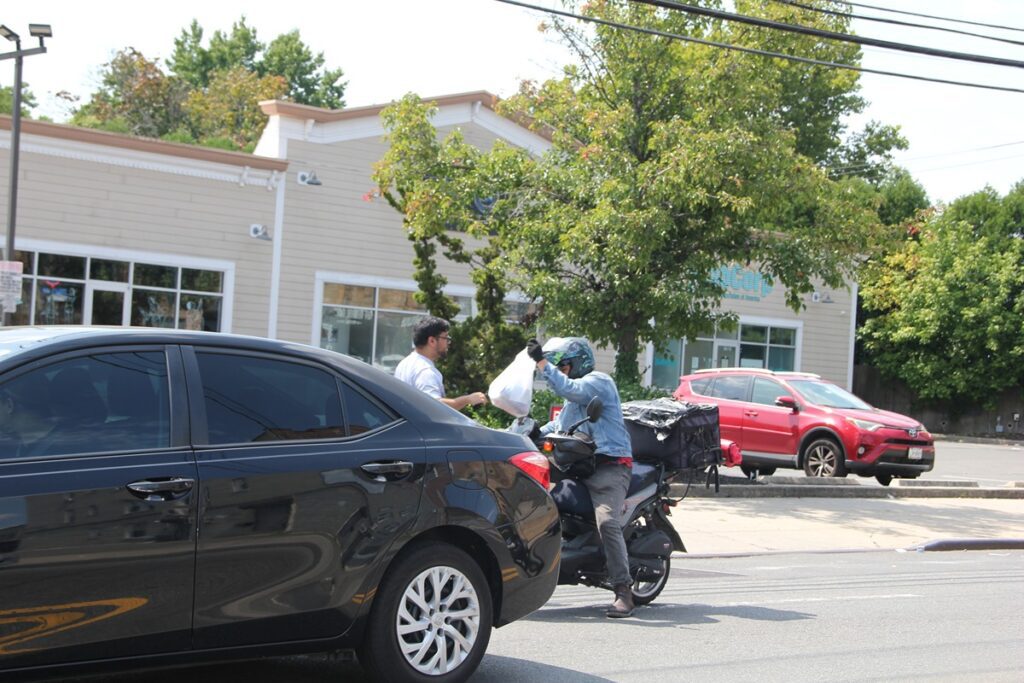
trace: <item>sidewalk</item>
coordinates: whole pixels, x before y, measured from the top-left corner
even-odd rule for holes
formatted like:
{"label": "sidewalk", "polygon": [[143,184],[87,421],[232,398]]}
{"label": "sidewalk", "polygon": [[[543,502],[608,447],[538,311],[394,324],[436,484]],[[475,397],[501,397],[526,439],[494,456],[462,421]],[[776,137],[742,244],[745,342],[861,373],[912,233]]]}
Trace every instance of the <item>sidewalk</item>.
{"label": "sidewalk", "polygon": [[713,554],[881,549],[907,549],[940,539],[1020,539],[1019,547],[1024,548],[1024,500],[973,499],[803,498],[687,498],[672,510],[670,519],[681,535],[690,554]]}

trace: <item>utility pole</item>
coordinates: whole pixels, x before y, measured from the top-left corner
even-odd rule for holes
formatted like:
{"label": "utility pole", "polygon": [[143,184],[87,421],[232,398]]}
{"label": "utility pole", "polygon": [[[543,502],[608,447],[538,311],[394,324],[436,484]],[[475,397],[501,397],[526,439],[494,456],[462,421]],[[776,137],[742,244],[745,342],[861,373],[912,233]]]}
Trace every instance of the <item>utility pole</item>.
{"label": "utility pole", "polygon": [[[12,100],[13,99],[10,146],[10,169],[7,225],[4,254],[5,261],[14,262],[14,249],[17,207],[18,176],[20,145],[20,125],[21,119],[23,58],[30,55],[46,53],[44,39],[52,36],[51,26],[44,24],[29,24],[30,36],[38,38],[40,47],[22,50],[20,36],[4,25],[0,25],[0,35],[15,44],[15,51],[0,54],[0,60],[15,59],[15,75]],[[9,325],[14,312],[5,304],[3,310],[4,325]],[[12,299],[8,295],[7,302]]]}

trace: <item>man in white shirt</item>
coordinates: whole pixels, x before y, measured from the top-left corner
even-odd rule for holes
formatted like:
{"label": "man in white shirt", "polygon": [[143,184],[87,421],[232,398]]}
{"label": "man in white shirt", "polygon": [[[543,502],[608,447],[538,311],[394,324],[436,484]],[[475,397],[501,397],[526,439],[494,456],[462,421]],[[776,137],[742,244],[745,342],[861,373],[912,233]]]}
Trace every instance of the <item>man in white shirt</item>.
{"label": "man in white shirt", "polygon": [[447,354],[450,343],[449,333],[450,325],[446,320],[432,316],[421,319],[414,328],[413,335],[414,350],[397,365],[395,372],[396,378],[433,397],[457,410],[486,403],[487,399],[484,393],[476,392],[455,398],[446,398],[443,386],[443,376],[434,363]]}

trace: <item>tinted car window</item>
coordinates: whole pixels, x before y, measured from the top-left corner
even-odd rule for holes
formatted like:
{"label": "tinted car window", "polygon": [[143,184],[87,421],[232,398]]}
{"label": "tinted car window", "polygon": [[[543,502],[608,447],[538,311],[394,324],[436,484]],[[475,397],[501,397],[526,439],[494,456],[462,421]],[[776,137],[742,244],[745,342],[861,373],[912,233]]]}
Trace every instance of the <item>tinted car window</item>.
{"label": "tinted car window", "polygon": [[393,421],[393,417],[359,391],[342,382],[342,388],[349,430],[349,434],[355,435],[369,431]]}
{"label": "tinted car window", "polygon": [[754,380],[751,401],[755,403],[770,405],[774,405],[777,398],[784,395],[790,395],[788,391],[781,385],[774,381],[759,377],[755,377]]}
{"label": "tinted car window", "polygon": [[25,373],[0,386],[0,431],[3,435],[3,455],[25,457],[68,455],[90,452],[126,451],[168,447],[170,441],[168,380],[164,353],[153,352],[97,354],[70,359]]}
{"label": "tinted car window", "polygon": [[690,387],[692,392],[699,394],[707,394],[707,389],[711,382],[711,378],[694,379],[690,381]]}
{"label": "tinted car window", "polygon": [[741,376],[723,376],[715,379],[714,385],[708,395],[712,397],[735,400],[745,400],[746,397],[747,377]]}
{"label": "tinted car window", "polygon": [[208,429],[208,444],[244,443],[266,441],[332,438],[344,436],[345,432],[337,383],[333,375],[323,370],[303,364],[251,356],[198,352],[197,358],[201,374]]}

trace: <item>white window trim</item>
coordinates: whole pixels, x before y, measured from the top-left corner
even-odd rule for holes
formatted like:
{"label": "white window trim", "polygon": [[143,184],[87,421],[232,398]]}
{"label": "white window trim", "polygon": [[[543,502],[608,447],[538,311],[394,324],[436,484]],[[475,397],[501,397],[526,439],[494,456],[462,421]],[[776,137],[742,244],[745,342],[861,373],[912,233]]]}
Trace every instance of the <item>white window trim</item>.
{"label": "white window trim", "polygon": [[[322,325],[323,299],[323,292],[325,284],[340,284],[392,289],[414,292],[418,290],[418,284],[413,280],[326,271],[316,271],[311,334],[311,345],[319,348]],[[444,294],[474,298],[476,293],[473,287],[461,285],[448,285],[443,290]],[[381,310],[374,301],[373,311]],[[472,312],[475,313],[475,299],[472,304]],[[362,306],[354,306],[353,308],[367,308]]]}
{"label": "white window trim", "polygon": [[[223,288],[219,294],[222,298],[221,323],[221,332],[230,333],[232,328],[233,308],[233,298],[236,266],[235,262],[204,258],[128,249],[68,243],[30,238],[16,238],[16,250],[59,254],[64,255],[127,261],[184,268],[221,271],[224,275]],[[178,289],[173,291],[195,291]],[[153,289],[139,285],[144,289]]]}

